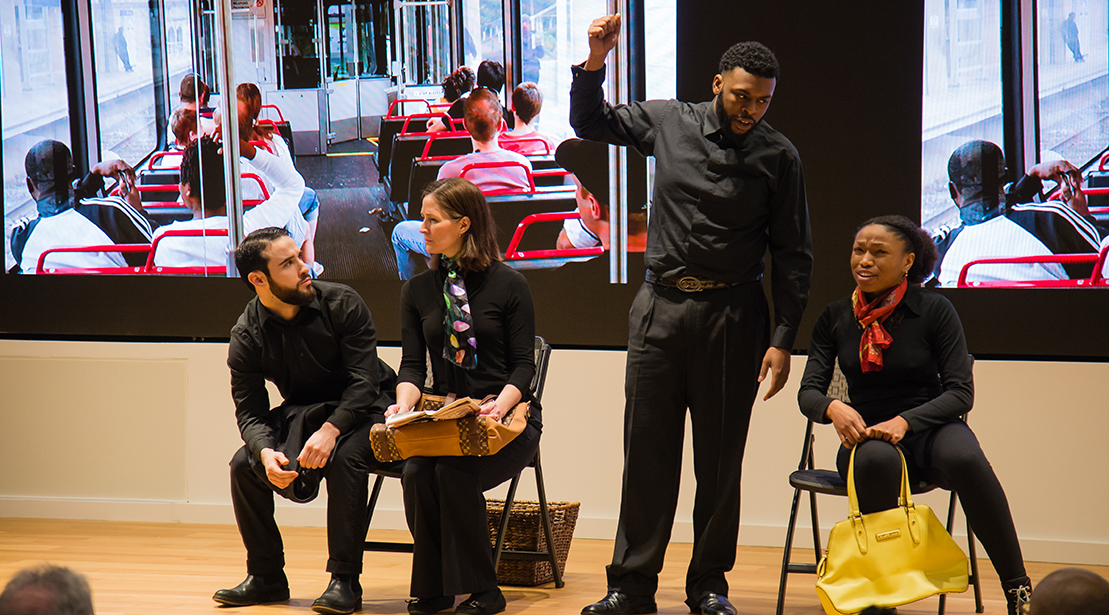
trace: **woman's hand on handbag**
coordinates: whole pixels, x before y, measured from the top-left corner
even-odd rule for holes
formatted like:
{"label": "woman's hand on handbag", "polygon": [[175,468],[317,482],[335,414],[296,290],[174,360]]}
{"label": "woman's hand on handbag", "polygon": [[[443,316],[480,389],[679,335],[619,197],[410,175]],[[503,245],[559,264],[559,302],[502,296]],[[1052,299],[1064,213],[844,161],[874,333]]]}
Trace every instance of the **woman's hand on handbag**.
{"label": "woman's hand on handbag", "polygon": [[902,440],[911,427],[902,416],[898,416],[870,427],[866,432],[868,437],[874,439],[880,439],[888,442],[892,444],[896,444]]}
{"label": "woman's hand on handbag", "polygon": [[833,400],[826,410],[826,415],[832,422],[843,446],[847,448],[852,448],[868,438],[866,424],[859,413],[842,401]]}
{"label": "woman's hand on handbag", "polygon": [[480,406],[479,415],[492,417],[499,422],[505,414],[505,411],[501,410],[496,403],[496,399],[491,399]]}
{"label": "woman's hand on handbag", "polygon": [[397,404],[391,404],[387,409],[383,415],[387,418],[400,413],[406,411],[401,409],[401,407]]}

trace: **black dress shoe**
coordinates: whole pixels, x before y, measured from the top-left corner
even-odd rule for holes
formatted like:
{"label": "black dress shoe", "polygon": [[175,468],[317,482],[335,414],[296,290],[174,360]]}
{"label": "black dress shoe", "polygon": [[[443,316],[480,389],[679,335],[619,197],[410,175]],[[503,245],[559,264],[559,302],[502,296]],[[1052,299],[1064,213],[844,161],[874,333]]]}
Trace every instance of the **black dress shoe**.
{"label": "black dress shoe", "polygon": [[657,607],[652,596],[636,596],[617,591],[610,591],[603,599],[582,609],[582,615],[631,615],[657,613]]}
{"label": "black dress shoe", "polygon": [[735,607],[729,602],[726,596],[709,593],[700,600],[699,607],[701,615],[736,615]]}
{"label": "black dress shoe", "polygon": [[270,575],[269,583],[261,575],[248,575],[244,581],[234,588],[218,590],[213,596],[213,600],[226,606],[246,606],[264,603],[286,601],[290,598],[288,583],[283,573],[279,575]]}
{"label": "black dress shoe", "polygon": [[431,615],[450,608],[454,605],[454,596],[440,596],[433,598],[415,598],[406,602],[408,603],[407,610],[410,615]]}
{"label": "black dress shoe", "polygon": [[506,601],[501,591],[497,588],[486,592],[475,593],[456,607],[455,613],[463,615],[491,615],[502,612],[506,609]]}
{"label": "black dress shoe", "polygon": [[319,613],[332,614],[349,614],[361,608],[362,589],[356,576],[340,575],[333,575],[330,584],[323,594],[312,603],[312,610]]}

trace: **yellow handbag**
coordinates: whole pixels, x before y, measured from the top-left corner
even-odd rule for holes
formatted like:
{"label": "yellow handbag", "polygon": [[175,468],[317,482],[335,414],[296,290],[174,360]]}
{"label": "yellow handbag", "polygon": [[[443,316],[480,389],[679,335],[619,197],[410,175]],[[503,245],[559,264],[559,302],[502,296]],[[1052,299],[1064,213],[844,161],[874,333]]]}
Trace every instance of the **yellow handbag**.
{"label": "yellow handbag", "polygon": [[854,455],[853,449],[847,479],[850,518],[836,523],[829,535],[827,551],[818,566],[817,594],[827,615],[841,615],[857,613],[870,606],[895,607],[937,594],[967,591],[968,584],[968,559],[927,505],[914,505],[909,488],[907,467],[902,453],[901,505],[897,508],[864,515],[860,514],[853,473]]}
{"label": "yellow handbag", "polygon": [[[454,419],[416,422],[398,427],[388,427],[382,423],[373,425],[369,436],[374,456],[381,462],[392,462],[417,456],[489,456],[497,453],[525,429],[530,412],[530,402],[521,402],[511,410],[499,421],[486,416],[470,416]],[[431,395],[423,395],[416,410],[436,409],[444,405],[445,397]]]}

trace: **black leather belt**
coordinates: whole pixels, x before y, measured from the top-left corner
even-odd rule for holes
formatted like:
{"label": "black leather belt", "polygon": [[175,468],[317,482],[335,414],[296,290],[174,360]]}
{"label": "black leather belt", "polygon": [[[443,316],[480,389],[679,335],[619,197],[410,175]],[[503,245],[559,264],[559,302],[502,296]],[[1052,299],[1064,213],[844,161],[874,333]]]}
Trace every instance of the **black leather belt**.
{"label": "black leather belt", "polygon": [[741,284],[744,282],[719,282],[694,276],[686,276],[678,278],[660,278],[649,270],[646,275],[646,280],[650,283],[665,287],[675,288],[688,293],[727,288],[730,288]]}

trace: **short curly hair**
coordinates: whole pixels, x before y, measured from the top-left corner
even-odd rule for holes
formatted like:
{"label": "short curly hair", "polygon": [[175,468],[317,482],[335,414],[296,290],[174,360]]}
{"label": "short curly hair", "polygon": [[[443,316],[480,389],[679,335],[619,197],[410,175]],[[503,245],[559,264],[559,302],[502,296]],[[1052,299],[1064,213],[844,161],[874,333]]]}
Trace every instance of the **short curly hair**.
{"label": "short curly hair", "polygon": [[443,81],[442,85],[444,97],[447,101],[452,103],[459,99],[462,95],[472,90],[475,82],[475,76],[473,70],[463,65],[454,71]]}
{"label": "short curly hair", "polygon": [[775,55],[770,49],[760,43],[752,41],[736,43],[725,52],[721,58],[719,66],[719,74],[723,75],[736,68],[740,68],[753,75],[769,79],[777,79],[779,75],[779,65]]}
{"label": "short curly hair", "polygon": [[856,233],[866,227],[873,225],[882,225],[899,237],[905,244],[907,251],[915,254],[915,259],[906,277],[910,284],[920,285],[931,276],[938,257],[936,248],[931,236],[912,220],[902,215],[885,215],[872,218],[864,222],[857,228]]}

